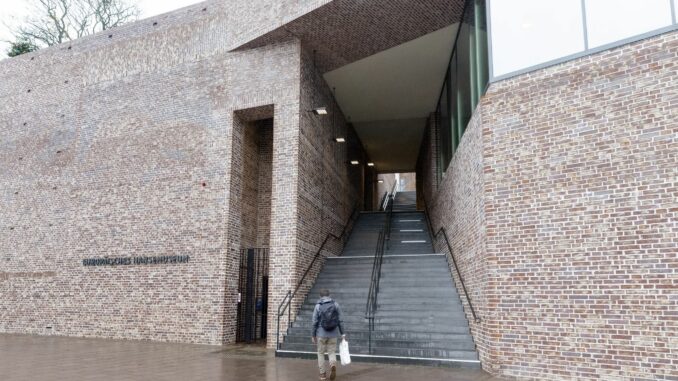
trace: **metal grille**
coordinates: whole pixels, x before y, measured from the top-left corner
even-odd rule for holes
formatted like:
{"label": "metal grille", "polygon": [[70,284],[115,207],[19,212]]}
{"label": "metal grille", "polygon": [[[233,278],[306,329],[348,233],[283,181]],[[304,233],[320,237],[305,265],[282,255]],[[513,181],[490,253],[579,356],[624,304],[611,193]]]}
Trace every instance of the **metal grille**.
{"label": "metal grille", "polygon": [[249,248],[241,250],[240,261],[239,291],[236,341],[248,343],[254,342],[265,339],[267,334],[268,280],[269,249],[261,248]]}

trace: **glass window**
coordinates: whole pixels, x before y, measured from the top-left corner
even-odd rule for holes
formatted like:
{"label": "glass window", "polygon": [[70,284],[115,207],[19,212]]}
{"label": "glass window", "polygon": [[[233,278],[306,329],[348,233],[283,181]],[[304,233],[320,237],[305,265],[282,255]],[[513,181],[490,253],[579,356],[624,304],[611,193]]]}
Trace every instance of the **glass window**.
{"label": "glass window", "polygon": [[439,128],[440,133],[439,134],[441,142],[440,147],[440,151],[441,167],[443,172],[446,170],[452,155],[450,130],[449,119],[450,112],[449,105],[449,99],[448,94],[449,90],[448,83],[448,78],[446,78],[442,91],[439,103],[439,117],[438,119],[440,123]]}
{"label": "glass window", "polygon": [[584,42],[581,0],[496,0],[491,2],[491,16],[493,60],[493,76],[499,76],[573,54],[584,51]]}
{"label": "glass window", "polygon": [[460,142],[465,129],[480,98],[485,92],[489,77],[487,43],[487,24],[485,16],[485,0],[466,0],[465,5],[464,17],[460,26],[440,98],[437,109],[438,124],[439,174],[446,170]]}
{"label": "glass window", "polygon": [[674,20],[673,18],[674,23],[678,23],[678,0],[673,0],[673,13]]}
{"label": "glass window", "polygon": [[485,92],[489,78],[488,57],[487,31],[486,12],[485,0],[475,0],[474,19],[474,25],[476,36],[476,67],[477,79],[476,83],[477,89],[477,94],[481,95]]}
{"label": "glass window", "polygon": [[450,120],[450,133],[452,140],[452,148],[453,146],[452,154],[454,154],[459,144],[460,136],[458,132],[458,125],[456,115],[456,107],[457,97],[457,93],[456,89],[458,85],[457,82],[457,54],[455,50],[448,69],[448,75],[450,79],[450,88],[453,89],[450,93],[450,98],[449,103],[452,111],[449,118]]}
{"label": "glass window", "polygon": [[458,53],[457,58],[457,64],[456,109],[458,137],[460,139],[471,116],[473,96],[471,83],[472,77],[471,67],[474,60],[470,48],[471,43],[470,38],[470,32],[471,26],[467,23],[463,23],[460,29],[457,44]]}
{"label": "glass window", "polygon": [[645,0],[641,2],[625,0],[586,0],[586,16],[589,48],[594,48],[665,27],[672,24],[671,3],[665,0]]}

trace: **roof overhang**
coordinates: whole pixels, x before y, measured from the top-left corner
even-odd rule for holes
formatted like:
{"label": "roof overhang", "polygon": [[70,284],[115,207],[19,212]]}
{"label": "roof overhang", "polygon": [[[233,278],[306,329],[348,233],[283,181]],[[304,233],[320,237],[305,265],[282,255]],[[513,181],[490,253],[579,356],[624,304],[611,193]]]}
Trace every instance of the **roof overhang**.
{"label": "roof overhang", "polygon": [[444,79],[458,23],[462,17],[464,0],[334,0],[238,46],[233,50],[244,50],[293,39],[301,40],[305,48],[315,50],[315,64],[331,87],[335,87],[337,101],[344,114],[352,122],[368,154],[379,172],[410,171],[414,170],[426,119],[435,109],[438,95]]}
{"label": "roof overhang", "polygon": [[329,86],[337,89],[335,96],[344,114],[350,120],[375,166],[381,172],[409,172],[415,169],[419,149],[427,118],[435,109],[450,57],[457,28],[455,24],[326,73],[324,77]]}

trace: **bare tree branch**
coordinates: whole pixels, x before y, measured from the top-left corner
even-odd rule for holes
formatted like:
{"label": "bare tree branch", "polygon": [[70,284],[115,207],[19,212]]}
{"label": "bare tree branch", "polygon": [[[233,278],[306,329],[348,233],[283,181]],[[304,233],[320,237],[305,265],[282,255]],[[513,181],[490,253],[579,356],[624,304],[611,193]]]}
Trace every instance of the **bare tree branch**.
{"label": "bare tree branch", "polygon": [[129,0],[32,0],[32,12],[22,25],[14,29],[14,33],[16,40],[26,40],[37,46],[50,46],[58,44],[84,36],[112,28],[137,19],[140,14],[139,8]]}

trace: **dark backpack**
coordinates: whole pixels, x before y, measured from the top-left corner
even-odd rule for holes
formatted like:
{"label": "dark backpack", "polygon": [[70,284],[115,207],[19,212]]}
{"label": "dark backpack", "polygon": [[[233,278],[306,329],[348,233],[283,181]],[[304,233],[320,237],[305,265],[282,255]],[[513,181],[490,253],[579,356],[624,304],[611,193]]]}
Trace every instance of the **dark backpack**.
{"label": "dark backpack", "polygon": [[323,303],[319,303],[319,308],[320,324],[324,330],[330,331],[335,329],[339,324],[339,312],[336,305],[334,301],[328,301]]}

